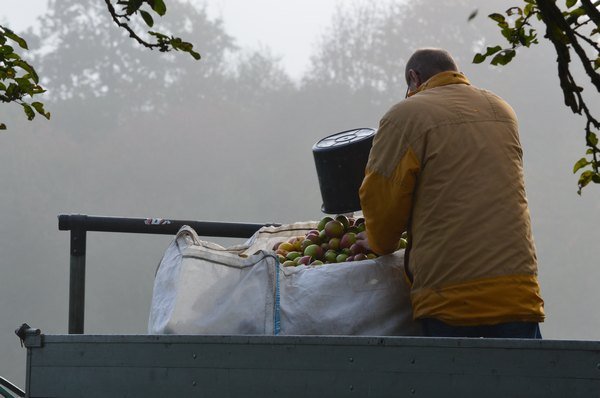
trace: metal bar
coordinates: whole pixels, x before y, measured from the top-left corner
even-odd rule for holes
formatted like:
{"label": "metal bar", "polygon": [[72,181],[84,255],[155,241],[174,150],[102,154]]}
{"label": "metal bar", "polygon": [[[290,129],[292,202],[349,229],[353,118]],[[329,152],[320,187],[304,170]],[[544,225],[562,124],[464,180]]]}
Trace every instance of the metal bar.
{"label": "metal bar", "polygon": [[277,224],[236,223],[181,220],[173,220],[158,218],[132,218],[93,216],[77,214],[73,215],[58,215],[59,230],[71,230],[70,255],[69,313],[69,324],[68,328],[69,334],[84,334],[85,298],[86,239],[86,231],[133,233],[148,234],[164,234],[175,235],[183,225],[189,225],[201,236],[244,238],[251,237],[257,230],[266,225],[279,225]]}
{"label": "metal bar", "polygon": [[[6,379],[0,376],[0,386],[5,387],[14,394],[15,394],[20,397],[24,397],[25,396],[25,392],[23,391],[18,387]],[[0,394],[2,394],[2,390],[0,387]],[[9,396],[11,395],[7,395],[5,396]]]}
{"label": "metal bar", "polygon": [[192,227],[198,235],[203,236],[243,238],[247,238],[253,235],[257,230],[266,225],[279,225],[271,223],[267,224],[200,221],[184,220],[176,220],[157,218],[131,218],[77,215],[58,215],[59,230],[72,230],[77,228],[87,231],[114,232],[129,233],[152,234],[165,234],[172,235],[176,234],[182,225],[188,225]]}
{"label": "metal bar", "polygon": [[86,231],[77,226],[76,229],[71,230],[70,255],[70,273],[69,296],[69,334],[83,334],[84,330],[85,296],[85,274],[86,252]]}

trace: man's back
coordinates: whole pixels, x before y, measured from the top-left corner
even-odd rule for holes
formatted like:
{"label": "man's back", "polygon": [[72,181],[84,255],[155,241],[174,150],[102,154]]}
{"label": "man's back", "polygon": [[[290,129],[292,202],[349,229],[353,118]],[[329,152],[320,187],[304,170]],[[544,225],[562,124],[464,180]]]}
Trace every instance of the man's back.
{"label": "man's back", "polygon": [[411,173],[415,174],[409,229],[411,241],[408,270],[413,282],[412,297],[415,317],[437,318],[452,324],[466,325],[510,321],[539,321],[543,319],[542,303],[536,278],[537,266],[523,179],[522,158],[516,118],[510,106],[493,94],[466,84],[437,85],[434,78],[431,86],[393,107],[384,117],[377,141],[368,168],[372,171],[399,181],[398,175],[410,153]]}

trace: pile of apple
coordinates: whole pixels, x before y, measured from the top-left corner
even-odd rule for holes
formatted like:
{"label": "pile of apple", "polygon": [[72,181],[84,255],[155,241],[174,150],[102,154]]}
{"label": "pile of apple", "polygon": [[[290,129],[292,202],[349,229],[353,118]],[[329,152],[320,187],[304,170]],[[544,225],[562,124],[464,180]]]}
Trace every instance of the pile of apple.
{"label": "pile of apple", "polygon": [[284,266],[313,265],[313,266],[334,263],[357,261],[376,258],[376,254],[371,251],[367,241],[364,219],[338,215],[334,218],[327,216],[320,220],[316,229],[308,231],[304,236],[293,237],[285,241],[276,243],[273,248],[277,255],[280,263]]}

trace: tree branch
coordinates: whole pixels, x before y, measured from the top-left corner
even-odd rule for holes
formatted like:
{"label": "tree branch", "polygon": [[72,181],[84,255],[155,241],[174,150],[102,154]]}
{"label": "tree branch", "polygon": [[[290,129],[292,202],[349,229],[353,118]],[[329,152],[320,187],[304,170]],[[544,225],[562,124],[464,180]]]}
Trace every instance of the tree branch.
{"label": "tree branch", "polygon": [[[576,31],[573,31],[574,34],[580,38],[585,41],[597,51],[600,53],[600,46],[595,42],[588,37],[587,37]],[[588,59],[589,63],[590,62],[592,61]]]}
{"label": "tree branch", "polygon": [[[118,18],[123,16],[117,14],[110,0],[105,0],[109,12],[114,22],[120,27],[126,30],[132,38],[136,40],[140,44],[148,48],[152,49],[157,48],[161,51],[164,52],[168,51],[168,47],[164,44],[158,43],[150,43],[144,40],[136,34],[134,30],[126,23],[121,22]],[[127,17],[123,17],[127,19]]]}
{"label": "tree branch", "polygon": [[586,12],[590,19],[594,21],[595,24],[599,27],[600,27],[600,11],[595,7],[597,7],[599,2],[597,0],[593,5],[590,0],[581,0],[581,6]]}

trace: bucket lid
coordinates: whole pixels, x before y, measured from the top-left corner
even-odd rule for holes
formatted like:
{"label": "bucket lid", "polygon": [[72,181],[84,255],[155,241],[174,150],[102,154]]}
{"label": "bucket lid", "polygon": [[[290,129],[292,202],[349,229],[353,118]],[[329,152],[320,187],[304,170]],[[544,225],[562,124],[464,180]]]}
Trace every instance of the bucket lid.
{"label": "bucket lid", "polygon": [[376,130],[371,128],[360,128],[358,129],[349,130],[334,134],[324,138],[317,142],[313,147],[313,151],[320,151],[334,149],[338,147],[352,144],[370,138],[375,134]]}

